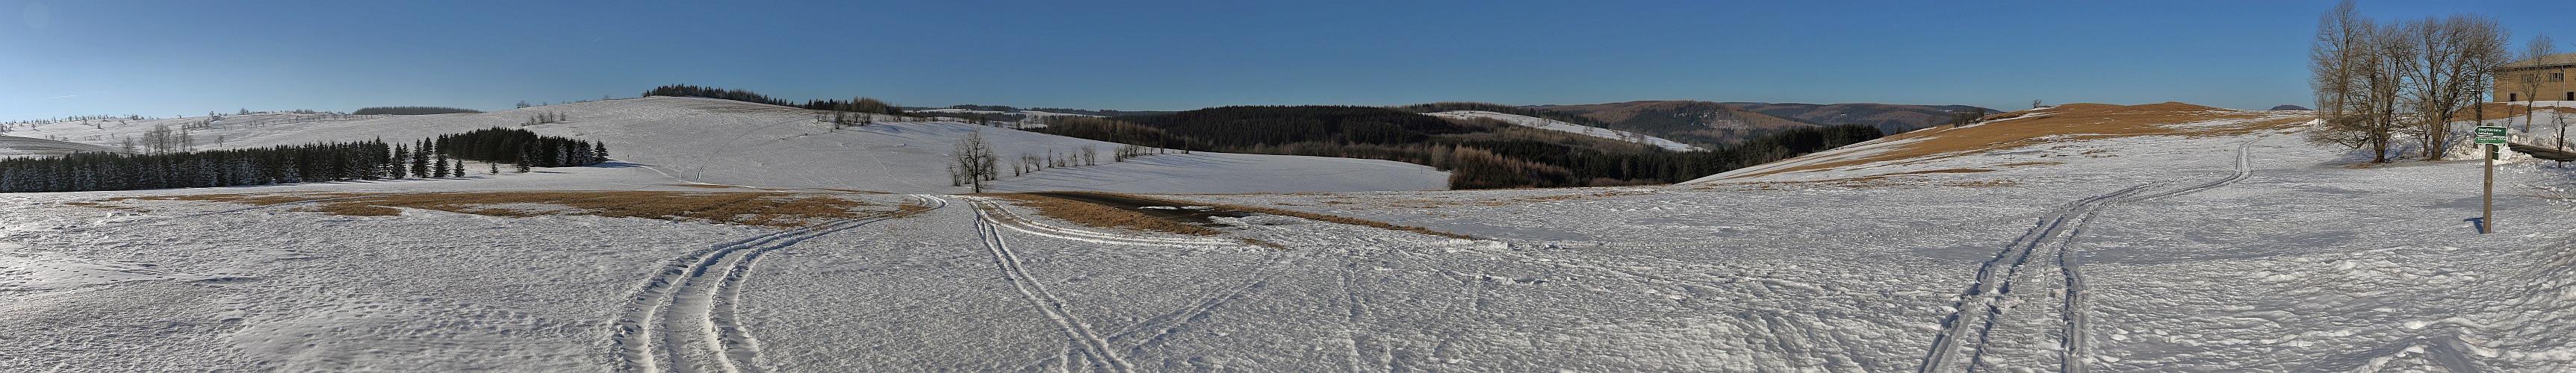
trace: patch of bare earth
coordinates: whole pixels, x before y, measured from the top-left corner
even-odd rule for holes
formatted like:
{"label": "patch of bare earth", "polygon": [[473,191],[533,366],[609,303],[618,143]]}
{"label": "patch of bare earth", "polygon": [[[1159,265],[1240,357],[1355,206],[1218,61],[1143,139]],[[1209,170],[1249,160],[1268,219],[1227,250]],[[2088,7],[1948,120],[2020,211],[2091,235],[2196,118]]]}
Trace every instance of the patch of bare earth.
{"label": "patch of bare earth", "polygon": [[1865,157],[1805,165],[1734,176],[1729,179],[1790,172],[1829,169],[1885,162],[1911,163],[2008,150],[2050,143],[2141,136],[2221,137],[2294,129],[2312,119],[2308,114],[2261,111],[2245,111],[2169,102],[2142,105],[2072,104],[1987,116],[1982,122],[1964,127],[1946,125],[1889,136],[1873,142],[1906,142],[1877,148]]}
{"label": "patch of bare earth", "polygon": [[1143,200],[1155,201],[1184,206],[1208,206],[1219,209],[1274,215],[1287,216],[1334,223],[1365,226],[1383,229],[1406,231],[1439,236],[1466,239],[1475,239],[1471,236],[1437,231],[1421,227],[1399,225],[1357,218],[1301,212],[1281,209],[1248,206],[1185,201],[1128,194],[1101,192],[1086,192]]}
{"label": "patch of bare earth", "polygon": [[398,216],[401,207],[492,216],[521,217],[545,215],[585,215],[753,225],[786,228],[805,226],[835,220],[877,216],[901,216],[929,209],[925,206],[907,204],[894,206],[880,205],[829,193],[594,191],[526,191],[518,192],[468,192],[395,195],[370,195],[350,193],[303,193],[225,194],[121,198],[99,201],[140,200],[181,200],[269,205],[324,200],[295,210],[357,216]]}
{"label": "patch of bare earth", "polygon": [[1086,227],[1162,232],[1188,235],[1209,236],[1220,234],[1216,230],[1102,205],[1021,193],[983,193],[974,195],[992,197],[1010,201],[1019,206],[1033,208],[1041,215],[1069,221]]}

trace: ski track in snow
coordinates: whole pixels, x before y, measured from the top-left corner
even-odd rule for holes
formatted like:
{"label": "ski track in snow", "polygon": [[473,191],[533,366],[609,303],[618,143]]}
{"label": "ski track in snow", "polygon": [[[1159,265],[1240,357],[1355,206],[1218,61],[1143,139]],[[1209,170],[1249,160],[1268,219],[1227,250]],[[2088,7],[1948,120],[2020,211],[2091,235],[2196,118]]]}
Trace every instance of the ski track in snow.
{"label": "ski track in snow", "polygon": [[[774,370],[761,357],[757,342],[741,325],[737,316],[741,287],[761,254],[820,236],[904,216],[900,213],[890,216],[864,217],[830,222],[809,227],[776,232],[712,246],[669,261],[663,271],[646,280],[630,299],[630,309],[610,324],[614,327],[611,339],[616,372],[693,372],[714,371],[733,372]],[[918,204],[934,210],[946,206],[945,200],[925,195],[913,195]]]}
{"label": "ski track in snow", "polygon": [[[1102,367],[1118,372],[1133,372],[1135,367],[1110,348],[1108,340],[1092,329],[1091,324],[1075,318],[1067,312],[1065,302],[1047,289],[1041,282],[1034,279],[1022,268],[1020,260],[1008,247],[990,213],[985,208],[977,208],[974,227],[985,248],[994,256],[994,260],[1006,277],[1031,305],[1037,308],[1059,327],[1076,348],[1068,353],[1080,353],[1079,360],[1086,361],[1097,367]],[[1077,358],[1068,356],[1062,368],[1069,368]]]}
{"label": "ski track in snow", "polygon": [[2266,136],[2239,144],[2233,172],[2226,177],[2200,184],[2159,193],[2134,196],[2164,183],[2152,182],[2081,200],[2055,212],[1979,267],[1975,276],[1977,282],[1962,293],[1951,314],[1943,318],[1941,329],[1921,367],[1920,372],[1974,371],[1983,365],[1990,347],[1999,339],[2028,339],[2028,335],[2000,336],[1996,333],[2047,333],[2039,330],[1997,329],[2021,301],[2013,293],[2013,283],[2034,256],[2051,257],[2064,292],[2048,295],[2060,298],[2055,312],[2057,326],[2059,372],[2088,372],[2087,310],[2083,304],[2085,285],[2077,256],[2077,238],[2087,223],[2103,211],[2120,204],[2147,201],[2219,188],[2249,178],[2253,171],[2250,148]]}
{"label": "ski track in snow", "polygon": [[1060,360],[1059,371],[1070,371],[1075,361],[1089,361],[1094,367],[1117,371],[1132,371],[1138,368],[1118,353],[1164,343],[1173,332],[1169,326],[1200,320],[1213,315],[1213,310],[1268,285],[1266,274],[1284,257],[1274,251],[1262,249],[1263,257],[1241,284],[1212,291],[1203,299],[1180,309],[1141,319],[1134,324],[1103,334],[1065,311],[1066,303],[1032,277],[1022,268],[1020,260],[1000,235],[1002,227],[1037,236],[1083,242],[1146,246],[1184,247],[1243,246],[1239,243],[1217,239],[1155,238],[1069,228],[1042,223],[1011,212],[989,197],[954,196],[968,201],[977,211],[976,230],[997,265],[1031,305],[1047,315],[1064,333],[1073,346]]}

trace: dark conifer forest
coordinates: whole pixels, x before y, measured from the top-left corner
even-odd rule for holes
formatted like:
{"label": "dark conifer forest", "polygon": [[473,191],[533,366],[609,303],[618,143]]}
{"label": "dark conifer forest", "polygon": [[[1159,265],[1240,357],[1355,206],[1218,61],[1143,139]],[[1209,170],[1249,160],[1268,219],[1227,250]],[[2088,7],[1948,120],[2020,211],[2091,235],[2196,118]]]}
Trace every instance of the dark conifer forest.
{"label": "dark conifer forest", "polygon": [[1397,108],[1338,106],[1246,106],[1211,108],[1158,115],[1119,117],[1113,119],[1069,118],[1055,121],[1041,131],[1060,135],[1147,146],[1198,151],[1321,156],[1392,160],[1427,165],[1452,172],[1451,189],[1605,186],[1673,183],[1881,137],[1876,127],[1849,125],[1786,130],[1711,151],[1675,152],[1645,145],[1515,125],[1496,120],[1453,120],[1419,114],[1412,111],[1485,110],[1550,118],[1572,116],[1490,104],[1440,103]]}
{"label": "dark conifer forest", "polygon": [[380,140],[339,143],[322,143],[259,148],[141,154],[81,153],[52,157],[0,158],[0,192],[54,192],[209,187],[338,181],[467,176],[461,159],[537,167],[581,166],[602,163],[607,157],[606,147],[591,142],[537,135],[524,130],[495,128],[422,140],[410,145],[389,144]]}
{"label": "dark conifer forest", "polygon": [[444,135],[425,141],[430,149],[453,158],[491,163],[523,164],[533,167],[558,167],[592,165],[603,162],[606,157],[606,147],[590,142],[560,137],[540,136],[526,130],[496,127],[472,131],[460,134]]}
{"label": "dark conifer forest", "polygon": [[812,100],[799,104],[739,89],[723,89],[680,84],[656,87],[645,92],[643,96],[699,97],[730,100],[802,108],[807,109],[895,115],[908,115],[900,107],[872,98],[859,97],[847,101],[839,100]]}

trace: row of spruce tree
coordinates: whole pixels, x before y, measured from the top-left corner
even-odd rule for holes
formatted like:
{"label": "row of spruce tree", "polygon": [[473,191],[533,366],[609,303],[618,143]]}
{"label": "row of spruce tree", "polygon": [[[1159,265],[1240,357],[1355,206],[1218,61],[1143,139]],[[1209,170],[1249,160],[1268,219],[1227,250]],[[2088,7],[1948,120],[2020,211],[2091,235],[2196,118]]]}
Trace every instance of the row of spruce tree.
{"label": "row of spruce tree", "polygon": [[258,148],[142,154],[78,153],[53,157],[0,158],[0,192],[54,192],[209,187],[429,177],[459,177],[469,174],[463,160],[484,161],[494,174],[501,163],[512,163],[519,172],[528,172],[530,167],[580,166],[601,163],[608,158],[606,147],[587,141],[538,135],[524,130],[495,128],[422,140],[408,145],[372,141],[289,145]]}

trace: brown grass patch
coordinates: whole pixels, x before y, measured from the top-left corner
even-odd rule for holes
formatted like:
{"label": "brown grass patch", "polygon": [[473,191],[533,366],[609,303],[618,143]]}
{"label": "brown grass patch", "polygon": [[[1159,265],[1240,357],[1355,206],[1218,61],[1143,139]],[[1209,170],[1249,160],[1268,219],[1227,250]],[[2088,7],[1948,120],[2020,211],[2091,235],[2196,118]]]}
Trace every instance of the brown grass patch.
{"label": "brown grass patch", "polygon": [[[1915,141],[1899,146],[1880,147],[1878,152],[1863,158],[1814,164],[1735,176],[1730,179],[1788,172],[1827,169],[1888,161],[1937,159],[2012,149],[2052,142],[2155,135],[2202,137],[2236,136],[2286,128],[2304,123],[2310,119],[2308,115],[2233,110],[2169,102],[2143,105],[2073,104],[1993,115],[1986,118],[1992,121],[1963,128],[1947,125],[1889,136],[1872,142]],[[2230,124],[2197,124],[2217,120],[2241,120]]]}
{"label": "brown grass patch", "polygon": [[1156,201],[1177,205],[1192,206],[1210,206],[1214,208],[1255,213],[1295,217],[1313,220],[1344,224],[1365,226],[1383,229],[1407,231],[1431,235],[1465,239],[1475,239],[1470,236],[1436,231],[1421,227],[1405,226],[1355,218],[1302,212],[1279,209],[1236,205],[1195,202],[1141,196],[1129,194],[1102,192],[1088,192],[1136,199]]}
{"label": "brown grass patch", "polygon": [[982,193],[973,195],[993,197],[1013,201],[1017,205],[1036,209],[1040,215],[1052,217],[1095,228],[1110,228],[1164,232],[1188,235],[1209,236],[1220,234],[1216,230],[1107,206],[1044,196],[1016,193]]}
{"label": "brown grass patch", "polygon": [[298,210],[357,216],[388,216],[400,214],[399,207],[493,216],[522,217],[545,215],[581,215],[724,223],[789,228],[848,218],[906,215],[929,209],[919,205],[885,206],[818,193],[739,192],[566,191],[529,191],[521,192],[469,192],[371,196],[351,193],[225,194],[126,198],[121,199],[206,201],[268,205],[336,198],[346,199],[322,202]]}

